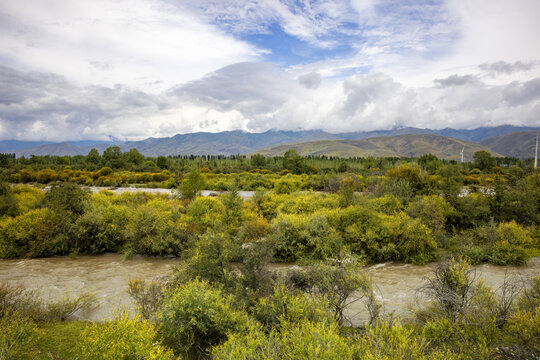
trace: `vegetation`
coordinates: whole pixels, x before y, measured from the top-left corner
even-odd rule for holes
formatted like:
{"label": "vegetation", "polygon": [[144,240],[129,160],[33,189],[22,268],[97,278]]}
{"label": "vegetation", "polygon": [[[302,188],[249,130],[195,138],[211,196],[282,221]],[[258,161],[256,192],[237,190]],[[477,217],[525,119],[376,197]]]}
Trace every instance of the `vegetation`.
{"label": "vegetation", "polygon": [[[128,290],[137,304],[137,317],[121,311],[111,320],[93,324],[65,323],[76,311],[93,305],[91,293],[53,303],[43,301],[35,293],[16,286],[0,285],[0,358],[39,358],[46,348],[53,358],[168,359],[179,358],[298,359],[448,359],[529,358],[539,355],[540,313],[540,281],[537,277],[524,283],[505,283],[499,293],[489,288],[470,271],[470,264],[524,265],[530,257],[540,255],[540,176],[522,161],[497,159],[479,152],[471,164],[448,163],[427,155],[419,159],[346,159],[306,158],[291,150],[283,158],[161,158],[152,160],[132,151],[122,154],[117,148],[102,154],[92,152],[86,157],[7,159],[1,177],[12,182],[34,182],[50,185],[45,191],[30,185],[0,183],[0,258],[9,258],[122,252],[127,258],[136,254],[181,257],[184,261],[164,281],[132,280]],[[440,265],[420,291],[426,301],[404,320],[385,314],[375,295],[376,286],[362,270],[363,265],[383,261],[399,261],[420,264],[440,260]],[[121,185],[132,182],[178,188],[179,194],[87,192],[77,184]],[[365,305],[366,324],[355,329],[348,307],[359,300]],[[270,261],[295,262],[301,266],[282,276],[269,270]],[[52,335],[64,336],[68,330],[80,336],[69,349],[53,345]],[[203,188],[228,191],[214,197],[196,196]],[[238,190],[256,189],[251,199],[242,198]]]}

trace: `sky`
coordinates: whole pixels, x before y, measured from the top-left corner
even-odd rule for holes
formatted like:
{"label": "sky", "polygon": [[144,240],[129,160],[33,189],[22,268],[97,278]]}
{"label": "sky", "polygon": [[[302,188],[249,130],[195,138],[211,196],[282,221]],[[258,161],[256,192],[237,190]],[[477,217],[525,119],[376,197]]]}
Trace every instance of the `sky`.
{"label": "sky", "polygon": [[407,126],[435,129],[451,127],[461,129],[503,125],[540,126],[540,0],[115,0],[3,0],[0,5],[0,140],[64,141],[73,140],[135,140],[201,131],[213,132],[235,130],[258,132],[272,130],[324,130],[332,133],[389,129]]}

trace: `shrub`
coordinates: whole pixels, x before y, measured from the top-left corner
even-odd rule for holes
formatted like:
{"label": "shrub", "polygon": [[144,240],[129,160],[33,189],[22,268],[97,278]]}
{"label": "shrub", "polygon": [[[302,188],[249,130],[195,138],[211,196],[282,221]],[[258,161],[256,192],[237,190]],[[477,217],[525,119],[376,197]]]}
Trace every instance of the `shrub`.
{"label": "shrub", "polygon": [[6,316],[0,317],[0,359],[7,359],[36,358],[36,354],[32,353],[32,351],[28,349],[28,344],[39,336],[39,331],[35,324],[29,319],[16,312]]}
{"label": "shrub", "polygon": [[187,237],[187,229],[182,228],[182,223],[175,222],[171,214],[159,200],[148,203],[137,208],[126,227],[125,234],[127,241],[126,250],[141,254],[162,255],[178,255],[183,251]]}
{"label": "shrub", "polygon": [[288,280],[292,285],[305,291],[315,296],[325,299],[333,314],[334,318],[338,324],[348,323],[352,323],[351,319],[346,317],[345,312],[348,306],[360,300],[364,300],[367,306],[370,322],[375,321],[379,315],[380,307],[374,294],[371,281],[362,270],[362,264],[349,255],[341,254],[338,259],[330,260],[326,263],[320,263],[310,266],[303,270],[290,270],[288,276]]}
{"label": "shrub", "polygon": [[540,308],[540,275],[532,278],[527,281],[527,286],[523,290],[518,299],[518,305],[519,309],[529,311],[533,311],[537,308]]}
{"label": "shrub", "polygon": [[4,183],[5,182],[0,181],[0,217],[4,215],[13,216],[17,215],[18,211],[16,198],[14,197],[8,184]]}
{"label": "shrub", "polygon": [[450,350],[467,358],[472,359],[487,359],[490,355],[490,351],[488,347],[487,340],[478,327],[471,324],[465,325],[459,322],[454,322],[446,318],[436,318],[438,319],[428,321],[423,330],[422,334],[426,340],[430,342],[430,346],[435,349],[445,349]]}
{"label": "shrub", "polygon": [[234,310],[231,298],[222,294],[220,290],[213,288],[206,282],[197,279],[167,291],[162,305],[157,315],[157,324],[158,332],[162,336],[164,344],[171,347],[177,355],[182,355],[188,358],[199,358],[207,354],[211,347],[219,344],[227,339],[228,334],[236,332],[244,333],[248,330],[249,319],[245,313]]}
{"label": "shrub", "polygon": [[163,292],[162,285],[156,281],[147,282],[140,279],[131,279],[128,284],[128,292],[137,305],[137,310],[144,319],[151,319],[156,312],[163,298]]}
{"label": "shrub", "polygon": [[71,217],[77,217],[83,214],[85,209],[85,200],[89,197],[88,193],[83,190],[76,184],[72,182],[64,182],[59,185],[53,186],[46,194],[43,201],[48,207],[55,211],[66,212]]}
{"label": "shrub", "polygon": [[326,217],[320,214],[316,214],[310,217],[303,215],[279,215],[272,223],[270,239],[274,244],[276,252],[276,256],[279,260],[290,261],[294,261],[300,259],[324,259],[328,257],[336,256],[343,247],[342,239],[338,232],[329,225]]}
{"label": "shrub", "polygon": [[36,321],[62,321],[67,320],[75,313],[80,310],[88,310],[95,304],[96,300],[95,296],[90,293],[83,293],[74,298],[66,294],[61,300],[45,302],[39,297],[36,291],[29,290],[21,286],[0,283],[0,316],[11,316],[14,312]]}
{"label": "shrub", "polygon": [[195,231],[203,233],[210,228],[214,228],[222,222],[225,211],[225,206],[217,199],[206,197],[199,197],[192,201],[187,210],[187,215],[189,216],[189,220],[195,227]]}
{"label": "shrub", "polygon": [[402,325],[395,321],[379,321],[367,327],[364,333],[359,335],[355,340],[354,345],[355,359],[384,360],[402,359],[421,360],[442,360],[461,359],[461,355],[455,355],[448,351],[430,349],[427,342],[421,337],[416,336],[413,329]]}
{"label": "shrub", "polygon": [[294,360],[307,359],[318,359],[341,360],[354,359],[352,343],[347,339],[339,335],[339,331],[336,325],[313,322],[291,323],[280,331],[273,331],[268,335],[258,328],[254,328],[249,333],[231,335],[227,342],[213,349],[212,356],[216,359],[236,359],[240,360],[257,359],[269,360],[288,359]]}
{"label": "shrub", "polygon": [[193,200],[197,196],[200,191],[204,189],[206,182],[203,176],[200,172],[197,167],[194,167],[187,175],[180,185],[179,188],[180,195],[182,199],[186,199]]}
{"label": "shrub", "polygon": [[260,298],[251,311],[256,320],[260,322],[268,329],[287,326],[293,323],[301,323],[306,321],[321,322],[328,324],[333,323],[333,318],[331,314],[329,304],[321,298],[317,297],[305,296],[305,294],[289,290],[284,285],[279,285],[274,288],[273,294],[267,297]]}
{"label": "shrub", "polygon": [[533,311],[528,311],[520,310],[510,315],[507,325],[507,329],[510,334],[519,341],[520,344],[530,345],[539,349],[540,351],[540,346],[538,343],[538,339],[540,339],[540,307],[538,307]]}
{"label": "shrub", "polygon": [[[66,233],[59,226],[61,222],[59,216],[50,209],[40,209],[32,210],[22,215],[11,218],[5,218],[0,220],[0,258],[12,258],[27,255],[35,257],[58,255],[68,254],[69,250],[69,240]],[[63,225],[69,228],[69,223],[64,222]]]}
{"label": "shrub", "polygon": [[161,360],[174,359],[172,351],[159,344],[156,340],[156,332],[153,325],[145,320],[140,321],[138,317],[131,319],[125,311],[118,313],[112,321],[106,321],[102,323],[93,323],[86,328],[81,335],[81,355],[83,359],[92,360],[117,360],[121,359],[130,360],[143,360],[150,359]]}
{"label": "shrub", "polygon": [[177,268],[177,272],[175,276],[181,280],[191,280],[200,278],[212,284],[228,285],[233,276],[230,263],[231,259],[231,252],[230,239],[226,234],[219,232],[210,232],[200,236],[190,249],[188,253],[189,255],[184,264]]}
{"label": "shrub", "polygon": [[447,217],[452,213],[452,207],[441,197],[433,195],[431,196],[422,196],[410,203],[406,210],[407,214],[413,218],[417,218],[424,224],[431,228],[436,233],[441,232],[445,226]]}

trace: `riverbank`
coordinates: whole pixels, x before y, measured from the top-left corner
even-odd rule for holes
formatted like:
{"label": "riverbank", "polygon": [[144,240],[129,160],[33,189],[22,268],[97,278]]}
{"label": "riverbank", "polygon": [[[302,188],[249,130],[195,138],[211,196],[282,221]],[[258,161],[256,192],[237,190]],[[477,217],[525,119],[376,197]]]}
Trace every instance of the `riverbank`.
{"label": "riverbank", "polygon": [[[98,305],[93,309],[75,314],[75,318],[81,320],[102,320],[108,317],[113,309],[123,306],[133,310],[133,303],[127,292],[129,280],[136,278],[150,280],[168,275],[172,267],[179,264],[181,260],[177,258],[136,256],[129,260],[124,260],[120,254],[109,253],[101,255],[69,257],[65,256],[31,259],[0,260],[0,282],[22,285],[29,289],[35,289],[46,299],[57,300],[68,293],[73,296],[88,292],[95,293]],[[424,279],[432,273],[438,263],[431,263],[425,266],[390,262],[369,266],[364,268],[372,278],[376,294],[386,313],[405,314],[411,305],[415,303],[416,290],[424,284]],[[529,260],[527,265],[518,267],[510,266],[498,266],[486,264],[472,267],[477,270],[477,277],[484,280],[488,286],[497,289],[504,281],[505,277],[532,277],[540,274],[540,256]],[[367,319],[364,306],[360,303],[351,305],[348,311],[356,326]],[[271,264],[271,269],[282,272],[290,268],[293,264]]]}

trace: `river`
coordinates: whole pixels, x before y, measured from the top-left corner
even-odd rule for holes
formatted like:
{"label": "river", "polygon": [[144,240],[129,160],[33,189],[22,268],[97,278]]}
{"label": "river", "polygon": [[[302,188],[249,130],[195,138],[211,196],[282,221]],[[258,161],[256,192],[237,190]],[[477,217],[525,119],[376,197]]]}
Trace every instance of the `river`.
{"label": "river", "polygon": [[[119,254],[106,254],[97,256],[58,257],[31,259],[0,260],[0,282],[17,283],[29,288],[38,290],[45,299],[57,299],[68,293],[72,295],[87,291],[94,293],[99,301],[97,307],[89,311],[76,314],[77,319],[88,320],[101,320],[108,317],[112,309],[124,305],[133,309],[133,304],[127,292],[128,281],[133,278],[154,279],[168,274],[171,268],[181,261],[176,258],[165,258],[136,256],[130,260],[123,260]],[[435,263],[426,266],[392,263],[384,263],[371,266],[366,269],[371,276],[376,288],[376,292],[384,307],[385,313],[405,314],[410,306],[416,302],[415,296],[416,290],[423,285],[425,277],[430,275],[435,267]],[[476,266],[478,277],[484,279],[487,284],[495,289],[503,283],[506,272],[509,276],[531,277],[540,274],[540,258],[532,258],[527,266],[519,267],[506,267],[487,265]],[[347,314],[353,316],[353,322],[357,324],[362,323],[367,317],[362,303],[354,303]],[[271,266],[277,270],[283,270],[291,266],[283,264],[276,264]]]}

